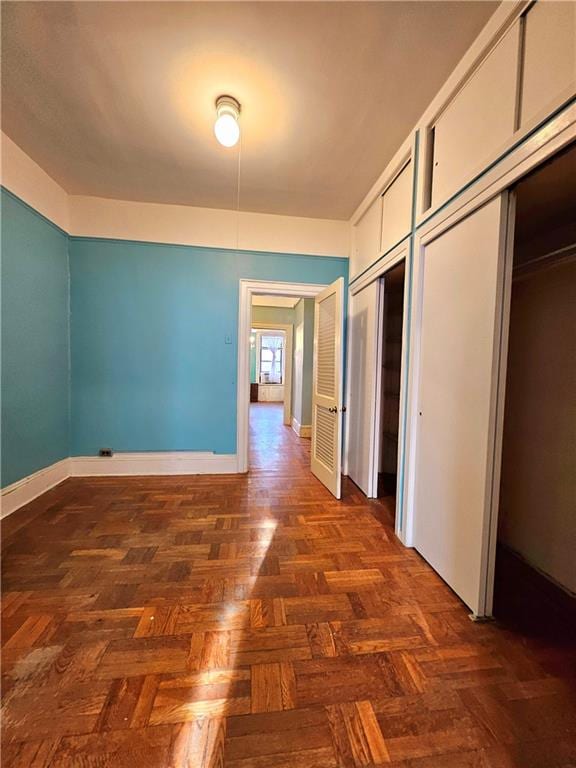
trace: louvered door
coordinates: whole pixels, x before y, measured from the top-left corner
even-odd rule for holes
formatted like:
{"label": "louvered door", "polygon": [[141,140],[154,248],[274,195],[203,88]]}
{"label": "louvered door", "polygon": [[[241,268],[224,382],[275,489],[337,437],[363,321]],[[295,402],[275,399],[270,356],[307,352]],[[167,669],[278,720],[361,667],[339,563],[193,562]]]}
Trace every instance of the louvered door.
{"label": "louvered door", "polygon": [[344,279],[340,278],[318,295],[315,300],[313,397],[312,402],[313,410],[312,427],[311,470],[338,499],[341,494],[342,399],[343,359],[342,349],[343,337],[343,315]]}

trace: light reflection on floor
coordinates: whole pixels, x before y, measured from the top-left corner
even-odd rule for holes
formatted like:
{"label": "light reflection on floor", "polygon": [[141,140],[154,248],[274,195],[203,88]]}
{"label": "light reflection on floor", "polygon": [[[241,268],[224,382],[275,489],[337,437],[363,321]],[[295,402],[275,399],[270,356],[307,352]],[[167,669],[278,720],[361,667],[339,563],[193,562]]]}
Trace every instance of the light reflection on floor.
{"label": "light reflection on floor", "polygon": [[[194,686],[191,690],[192,695],[186,707],[186,718],[193,718],[181,733],[175,752],[177,765],[223,766],[223,752],[225,733],[225,719],[229,709],[229,699],[226,695],[208,702],[198,699],[205,685],[225,684],[229,693],[232,684],[248,673],[235,667],[240,638],[237,634],[235,644],[228,649],[229,669],[208,669],[193,675]],[[293,435],[283,423],[283,405],[279,403],[251,404],[250,415],[250,466],[254,471],[281,469],[288,459],[286,448],[290,446],[290,460],[294,462],[294,448]],[[255,584],[279,523],[272,517],[258,520],[258,546],[251,555],[251,570]],[[218,629],[225,630],[234,627],[239,608],[237,601],[223,604]],[[307,465],[309,461],[309,440],[298,441],[302,449],[302,461]],[[256,489],[254,501],[261,509],[263,499]],[[245,598],[250,599],[250,592]]]}

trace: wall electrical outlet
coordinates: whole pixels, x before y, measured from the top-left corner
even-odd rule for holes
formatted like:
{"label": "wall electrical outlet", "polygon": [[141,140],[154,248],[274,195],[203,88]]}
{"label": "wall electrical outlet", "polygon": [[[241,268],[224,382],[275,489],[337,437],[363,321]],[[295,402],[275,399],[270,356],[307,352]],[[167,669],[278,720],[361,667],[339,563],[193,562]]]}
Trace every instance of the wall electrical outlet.
{"label": "wall electrical outlet", "polygon": [[101,448],[99,451],[99,456],[102,457],[112,457],[113,453],[112,449],[108,448]]}

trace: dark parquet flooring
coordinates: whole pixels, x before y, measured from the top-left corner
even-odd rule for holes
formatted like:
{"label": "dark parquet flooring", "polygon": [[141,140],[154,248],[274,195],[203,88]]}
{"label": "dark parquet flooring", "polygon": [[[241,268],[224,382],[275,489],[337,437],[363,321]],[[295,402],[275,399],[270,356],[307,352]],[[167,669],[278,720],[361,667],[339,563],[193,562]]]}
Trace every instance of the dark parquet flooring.
{"label": "dark parquet flooring", "polygon": [[309,443],[282,426],[279,406],[256,404],[251,411],[252,468],[248,476],[221,476],[71,479],[5,520],[3,535],[3,767],[8,768],[219,768],[326,768],[386,765],[401,768],[567,768],[576,766],[576,676],[573,650],[558,639],[531,639],[498,624],[471,623],[467,609],[416,552],[405,548],[395,539],[389,507],[383,502],[370,502],[349,482],[342,502],[337,502],[309,472]]}

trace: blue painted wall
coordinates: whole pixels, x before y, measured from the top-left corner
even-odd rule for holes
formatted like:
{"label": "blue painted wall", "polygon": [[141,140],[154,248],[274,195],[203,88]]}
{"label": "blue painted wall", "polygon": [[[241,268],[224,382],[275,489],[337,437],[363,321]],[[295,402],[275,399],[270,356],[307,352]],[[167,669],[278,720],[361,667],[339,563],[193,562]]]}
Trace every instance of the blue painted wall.
{"label": "blue painted wall", "polygon": [[2,447],[1,480],[4,487],[69,455],[70,410],[69,405],[69,313],[68,236],[7,191],[2,189],[1,195],[2,213],[2,265],[1,269],[2,285]]}
{"label": "blue painted wall", "polygon": [[219,453],[236,453],[237,324],[239,280],[243,278],[299,282],[328,283],[348,273],[348,259],[244,252],[109,240],[70,238],[72,329],[72,455],[95,455],[101,446],[120,451],[209,450]]}

